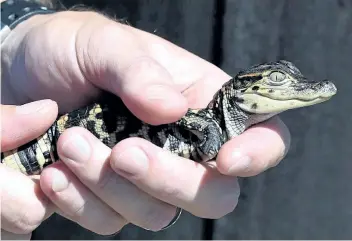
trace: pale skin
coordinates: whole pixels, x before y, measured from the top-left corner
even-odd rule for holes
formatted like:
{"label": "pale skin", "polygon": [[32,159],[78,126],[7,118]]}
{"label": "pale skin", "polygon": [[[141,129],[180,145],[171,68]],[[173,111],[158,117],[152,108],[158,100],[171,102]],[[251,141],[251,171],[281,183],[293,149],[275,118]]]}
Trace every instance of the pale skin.
{"label": "pale skin", "polygon": [[[288,150],[290,139],[289,130],[277,116],[268,121],[257,125],[224,145],[212,167],[174,156],[144,140],[136,138],[127,139],[119,143],[112,149],[108,148],[87,131],[81,128],[70,128],[60,138],[58,144],[59,155],[61,161],[45,169],[37,181],[0,165],[2,196],[1,211],[3,237],[29,239],[32,231],[44,220],[55,212],[76,222],[83,227],[100,234],[112,234],[118,232],[128,223],[156,231],[167,225],[173,217],[177,206],[199,217],[217,219],[233,211],[236,206],[240,192],[237,177],[256,175],[278,164]],[[177,120],[190,108],[205,107],[218,88],[232,77],[215,66],[159,37],[113,21],[93,12],[62,12],[57,14],[35,16],[18,26],[2,48],[2,69],[1,147],[3,151],[17,147],[42,134],[53,122],[57,115],[81,107],[98,96],[103,89],[120,96],[126,105],[138,118],[151,124],[169,123]]]}

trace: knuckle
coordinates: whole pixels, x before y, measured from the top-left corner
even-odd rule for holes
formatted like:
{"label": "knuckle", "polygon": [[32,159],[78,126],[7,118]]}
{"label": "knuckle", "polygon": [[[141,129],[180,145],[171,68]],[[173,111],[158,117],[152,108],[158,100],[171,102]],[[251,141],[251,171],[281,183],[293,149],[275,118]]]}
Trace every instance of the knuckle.
{"label": "knuckle", "polygon": [[12,232],[18,234],[27,234],[33,231],[34,230],[42,223],[43,219],[40,215],[31,215],[33,214],[27,212],[21,215],[18,215],[15,219],[11,221],[11,227],[10,227]]}

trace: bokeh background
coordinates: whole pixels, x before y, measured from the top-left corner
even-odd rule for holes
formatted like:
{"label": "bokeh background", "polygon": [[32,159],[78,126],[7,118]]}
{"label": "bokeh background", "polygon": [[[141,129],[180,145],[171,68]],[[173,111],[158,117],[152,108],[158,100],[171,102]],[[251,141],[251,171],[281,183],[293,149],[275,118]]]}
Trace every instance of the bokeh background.
{"label": "bokeh background", "polygon": [[94,234],[59,216],[53,216],[41,225],[33,234],[32,239],[336,239],[352,239],[352,233],[352,111],[352,0],[168,0],[88,0],[84,1],[62,0],[61,2],[67,7],[82,3],[120,19],[126,20],[133,26],[158,35],[184,48],[217,65],[230,74],[235,74],[241,69],[260,62],[284,59],[294,62],[308,78],[333,80],[337,85],[338,93],[331,101],[317,106],[290,111],[280,115],[291,130],[292,142],[290,152],[280,165],[256,177],[240,179],[242,191],[238,207],[233,213],[216,221],[199,219],[187,213],[170,229],[156,233],[146,231],[130,225],[119,234],[107,237]]}

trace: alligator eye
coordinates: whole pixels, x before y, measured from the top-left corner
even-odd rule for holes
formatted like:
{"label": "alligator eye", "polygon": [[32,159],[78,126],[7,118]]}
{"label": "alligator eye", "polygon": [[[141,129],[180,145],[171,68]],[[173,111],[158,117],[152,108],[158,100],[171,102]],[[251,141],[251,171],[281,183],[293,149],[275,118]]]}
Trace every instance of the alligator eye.
{"label": "alligator eye", "polygon": [[269,77],[270,77],[270,80],[274,82],[281,82],[286,79],[286,75],[280,72],[276,71],[277,72],[272,72]]}

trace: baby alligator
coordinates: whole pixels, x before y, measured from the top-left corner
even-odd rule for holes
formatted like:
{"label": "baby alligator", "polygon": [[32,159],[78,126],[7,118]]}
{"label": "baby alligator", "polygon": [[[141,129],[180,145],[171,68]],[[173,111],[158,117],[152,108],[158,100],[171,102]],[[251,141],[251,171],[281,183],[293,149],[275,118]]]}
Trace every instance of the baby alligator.
{"label": "baby alligator", "polygon": [[78,126],[86,128],[104,143],[111,148],[120,141],[129,137],[141,137],[176,155],[199,162],[207,161],[215,158],[221,146],[230,139],[240,134],[252,125],[263,121],[281,112],[291,109],[309,106],[329,100],[338,91],[331,81],[308,81],[291,62],[281,60],[281,61],[256,65],[240,72],[221,87],[215,95],[212,101],[204,109],[189,109],[185,115],[175,123],[153,126],[141,121],[130,112],[119,98],[107,93],[103,95],[101,99],[93,104],[58,117],[55,123],[40,137],[16,149],[1,154],[1,163],[28,175],[40,174],[43,168],[59,159],[57,152],[56,145],[59,136],[67,129],[74,126]]}

